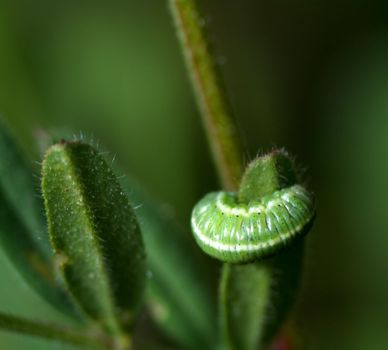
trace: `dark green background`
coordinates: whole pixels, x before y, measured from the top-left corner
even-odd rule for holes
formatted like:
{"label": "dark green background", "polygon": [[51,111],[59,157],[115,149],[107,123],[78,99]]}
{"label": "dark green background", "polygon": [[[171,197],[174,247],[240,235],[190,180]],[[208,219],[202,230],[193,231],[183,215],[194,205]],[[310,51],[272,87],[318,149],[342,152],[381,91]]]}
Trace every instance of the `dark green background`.
{"label": "dark green background", "polygon": [[[248,151],[245,155],[246,162],[259,152],[282,145],[295,155],[305,174],[304,178],[317,197],[318,214],[314,229],[307,239],[308,244],[304,285],[296,312],[296,318],[307,349],[376,350],[388,348],[388,233],[386,197],[388,193],[388,10],[384,2],[372,1],[319,0],[313,1],[215,1],[203,1],[205,16]],[[0,0],[0,114],[19,138],[32,163],[41,159],[35,144],[36,137],[44,144],[44,130],[75,130],[100,141],[112,153],[127,172],[136,176],[153,194],[174,207],[182,223],[188,228],[188,217],[192,206],[205,192],[218,187],[169,13],[166,0],[88,1]],[[0,258],[0,310],[47,320],[58,320],[59,316],[24,284],[1,253]],[[76,349],[69,346],[3,333],[0,334],[1,349]]]}

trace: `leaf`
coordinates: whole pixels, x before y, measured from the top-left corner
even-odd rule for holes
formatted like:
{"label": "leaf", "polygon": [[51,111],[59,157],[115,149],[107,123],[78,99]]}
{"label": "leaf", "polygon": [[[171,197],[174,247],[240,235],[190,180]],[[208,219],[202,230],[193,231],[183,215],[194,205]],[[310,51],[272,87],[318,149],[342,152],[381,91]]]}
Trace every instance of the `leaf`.
{"label": "leaf", "polygon": [[53,268],[53,256],[49,245],[43,211],[43,202],[35,190],[36,186],[33,177],[32,169],[28,165],[15,141],[3,124],[0,122],[0,239],[1,247],[17,270],[28,284],[55,307],[66,314],[75,316],[76,312],[64,293],[64,289],[58,284],[55,278]]}
{"label": "leaf", "polygon": [[99,153],[88,144],[77,142],[62,142],[53,146],[47,151],[42,168],[42,187],[48,221],[49,235],[67,288],[81,310],[113,334],[119,335],[131,329],[141,304],[145,282],[146,269],[144,248],[139,226],[133,211],[113,172]]}
{"label": "leaf", "polygon": [[[220,287],[220,296],[221,328],[224,344],[228,350],[257,350],[268,344],[275,335],[283,322],[295,300],[298,289],[302,271],[303,253],[303,240],[297,238],[293,243],[272,257],[244,265],[224,265],[223,273]],[[276,150],[253,161],[247,169],[240,185],[239,200],[246,203],[296,183],[297,177],[294,166],[287,153],[282,150]],[[310,228],[311,223],[305,229],[306,233]]]}
{"label": "leaf", "polygon": [[285,150],[275,150],[268,154],[263,156],[262,156],[251,162],[245,171],[239,189],[239,201],[246,202],[272,193],[280,189],[293,185],[298,182],[295,167],[288,154]]}
{"label": "leaf", "polygon": [[176,222],[174,217],[168,210],[164,210],[161,205],[149,197],[134,179],[126,177],[122,181],[123,185],[126,190],[139,218],[144,237],[151,276],[149,282],[149,287],[147,301],[155,320],[163,330],[187,349],[212,349],[216,340],[217,318],[215,297],[210,290],[207,265],[208,261],[205,256],[198,253],[181,228]]}
{"label": "leaf", "polygon": [[257,349],[261,335],[260,332],[263,327],[265,318],[263,316],[266,312],[267,302],[269,296],[271,281],[271,274],[267,267],[259,263],[253,263],[245,265],[238,265],[224,264],[223,275],[220,288],[221,289],[220,302],[222,306],[223,323],[222,325],[223,335],[227,348],[236,349]]}
{"label": "leaf", "polygon": [[244,265],[225,264],[224,266],[220,288],[221,320],[221,327],[225,344],[227,349],[256,350],[269,343],[276,334],[283,322],[295,300],[299,286],[303,263],[303,241],[299,240],[275,257],[266,260]]}

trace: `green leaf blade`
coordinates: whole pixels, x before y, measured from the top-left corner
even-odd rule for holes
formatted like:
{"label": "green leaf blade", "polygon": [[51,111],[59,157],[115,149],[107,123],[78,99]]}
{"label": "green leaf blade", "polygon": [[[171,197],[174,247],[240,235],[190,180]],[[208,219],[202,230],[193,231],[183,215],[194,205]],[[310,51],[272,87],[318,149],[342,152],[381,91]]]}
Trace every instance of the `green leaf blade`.
{"label": "green leaf blade", "polygon": [[8,130],[2,125],[0,125],[0,166],[1,180],[0,178],[2,193],[5,198],[13,208],[18,208],[20,219],[30,232],[35,233],[32,237],[37,243],[42,251],[49,255],[49,246],[48,241],[44,233],[44,219],[41,202],[36,198],[37,196],[35,189],[36,184],[33,179],[32,170],[27,164],[27,162],[18,146]]}
{"label": "green leaf blade", "polygon": [[98,322],[111,332],[118,334],[132,326],[140,306],[145,285],[145,273],[146,269],[144,248],[138,223],[126,197],[112,171],[98,152],[88,145],[80,142],[63,143],[51,147],[46,154],[42,170],[42,187],[48,221],[50,238],[59,262],[67,287],[78,305],[89,317]]}
{"label": "green leaf blade", "polygon": [[147,301],[155,321],[169,336],[187,349],[212,349],[217,339],[217,313],[216,296],[210,286],[209,279],[208,258],[197,251],[176,221],[175,217],[159,203],[149,196],[133,178],[125,177],[122,181],[123,186],[126,190],[139,218],[147,251],[149,267],[151,273],[147,297]]}
{"label": "green leaf blade", "polygon": [[5,126],[0,121],[0,240],[1,248],[25,281],[42,297],[61,312],[74,317],[79,316],[66,296],[63,288],[58,284],[53,271],[53,257],[47,235],[43,209],[43,201],[35,190],[37,186],[33,177],[33,173],[14,138]]}
{"label": "green leaf blade", "polygon": [[[232,264],[225,264],[220,287],[220,308],[221,330],[225,347],[229,350],[255,350],[265,348],[277,333],[295,301],[299,287],[303,266],[304,243],[302,237],[298,236],[291,241],[275,254],[246,265]],[[242,179],[238,193],[240,202],[246,203],[297,183],[297,173],[293,163],[288,154],[283,150],[275,150],[267,155],[258,158],[249,165]],[[301,231],[301,235],[306,233],[310,230],[315,214],[314,206],[312,218]]]}
{"label": "green leaf blade", "polygon": [[270,153],[262,156],[251,162],[244,173],[239,189],[239,201],[244,202],[248,202],[255,199],[272,193],[276,191],[292,185],[298,182],[295,167],[288,154],[285,150],[282,149],[278,150],[274,150]]}
{"label": "green leaf blade", "polygon": [[223,268],[223,273],[220,288],[222,292],[220,296],[221,311],[223,316],[221,320],[221,327],[223,340],[227,349],[235,349],[248,350],[258,349],[265,318],[258,316],[266,314],[271,282],[271,273],[266,267],[259,263],[253,263],[245,265],[237,265],[225,264]]}
{"label": "green leaf blade", "polygon": [[255,350],[265,348],[277,333],[286,318],[296,299],[303,268],[303,260],[304,242],[299,240],[275,257],[244,265],[228,264],[224,265],[220,287],[221,323],[221,328],[224,345],[228,350]]}

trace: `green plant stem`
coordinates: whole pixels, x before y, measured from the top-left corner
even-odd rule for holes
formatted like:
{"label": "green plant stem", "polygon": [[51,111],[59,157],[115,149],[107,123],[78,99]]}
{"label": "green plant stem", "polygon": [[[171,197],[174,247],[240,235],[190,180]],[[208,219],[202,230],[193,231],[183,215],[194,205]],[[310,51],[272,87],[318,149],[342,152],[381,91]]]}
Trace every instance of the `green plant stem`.
{"label": "green plant stem", "polygon": [[[220,75],[208,44],[204,25],[205,21],[199,12],[195,0],[169,0],[170,5],[189,71],[209,143],[221,183],[225,190],[237,191],[239,186],[244,166],[242,155],[243,154],[237,126],[231,114],[231,109],[224,92]],[[295,261],[302,261],[303,251],[297,247],[285,256],[273,259],[283,268],[283,276],[287,276],[287,269],[296,268],[291,281],[282,277],[285,287],[280,289],[278,298],[273,300],[270,292],[274,274],[278,271],[272,265],[259,261],[253,264],[241,265],[224,264],[222,273],[220,293],[220,313],[222,340],[225,347],[231,350],[248,350],[260,348],[270,339],[279,327],[279,323],[270,321],[265,327],[263,322],[268,312],[267,305],[273,301],[281,310],[288,310],[293,296],[287,297],[288,287],[292,286],[291,290],[296,292],[301,269],[300,264],[295,265]],[[228,311],[225,304],[230,301],[229,307],[236,312],[238,307],[243,306],[241,312],[245,313],[245,318],[241,323],[242,328],[246,327],[245,321],[250,322],[249,330],[242,335],[238,334],[235,340],[228,328]],[[278,319],[283,321],[286,311],[281,311]],[[231,327],[237,332],[238,319],[236,324]],[[251,302],[256,303],[254,309],[250,310]],[[251,281],[251,285],[244,286],[246,280]],[[236,289],[228,288],[235,282]],[[254,294],[247,298],[246,292]],[[239,298],[236,304],[235,297]],[[278,173],[273,172],[273,177]],[[284,260],[284,264],[279,264]]]}
{"label": "green plant stem", "polygon": [[223,186],[227,190],[236,190],[238,186],[243,170],[242,149],[237,127],[224,91],[221,77],[216,66],[216,62],[211,53],[205,30],[205,21],[198,11],[195,0],[170,0],[170,5],[185,56],[186,62],[192,81],[195,90],[196,96],[207,134],[209,144],[212,151],[218,173]]}
{"label": "green plant stem", "polygon": [[50,324],[26,319],[8,314],[0,313],[0,329],[23,334],[28,335],[36,336],[81,346],[83,346],[99,350],[105,350],[114,349],[114,341],[107,336],[100,333],[93,332],[93,333],[86,331],[82,332],[69,327]]}

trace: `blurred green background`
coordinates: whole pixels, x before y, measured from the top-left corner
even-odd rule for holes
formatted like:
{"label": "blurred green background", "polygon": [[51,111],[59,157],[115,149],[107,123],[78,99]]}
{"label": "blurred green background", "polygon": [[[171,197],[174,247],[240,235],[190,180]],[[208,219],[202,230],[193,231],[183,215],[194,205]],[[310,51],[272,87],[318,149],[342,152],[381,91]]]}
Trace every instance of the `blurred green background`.
{"label": "blurred green background", "polygon": [[[388,349],[388,233],[386,196],[388,191],[388,7],[384,1],[367,0],[232,1],[202,1],[205,15],[247,149],[246,162],[259,152],[275,146],[284,146],[294,155],[305,172],[304,178],[317,197],[318,214],[314,229],[307,239],[306,270],[302,292],[295,311],[297,323],[307,349],[375,350]],[[114,154],[126,172],[134,175],[157,197],[174,207],[181,221],[189,232],[188,219],[191,207],[204,193],[218,186],[168,10],[167,1],[101,1],[0,0],[0,114],[18,137],[32,162],[41,160],[35,140],[44,141],[44,130],[76,130],[96,139]],[[57,320],[61,317],[26,286],[0,253],[0,310],[47,320]],[[0,332],[0,349],[76,349],[69,346]]]}

